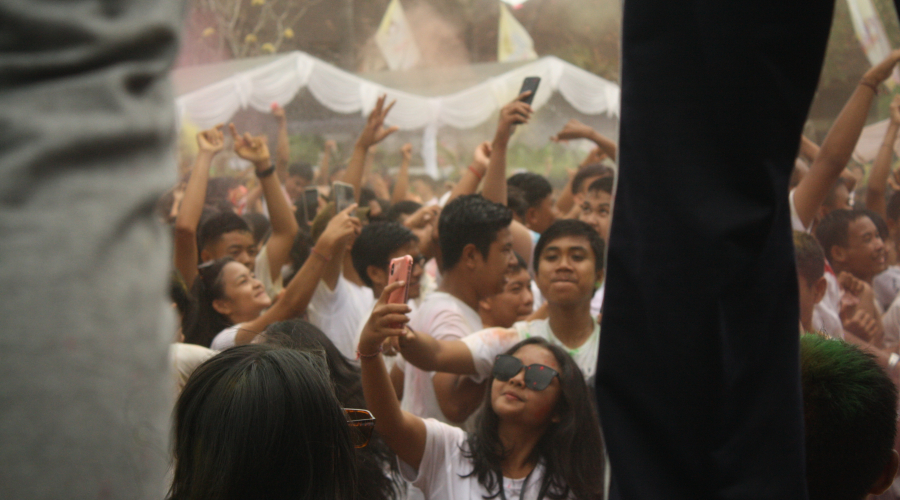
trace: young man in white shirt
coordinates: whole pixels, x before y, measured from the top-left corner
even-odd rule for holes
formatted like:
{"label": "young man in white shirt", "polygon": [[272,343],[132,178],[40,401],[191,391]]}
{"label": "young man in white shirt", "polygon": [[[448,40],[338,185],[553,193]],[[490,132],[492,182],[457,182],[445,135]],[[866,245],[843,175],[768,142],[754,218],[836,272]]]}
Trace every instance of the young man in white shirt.
{"label": "young man in white shirt", "polygon": [[[512,220],[512,212],[505,206],[491,202],[479,195],[466,195],[451,201],[441,211],[438,228],[444,268],[440,287],[429,295],[411,316],[409,326],[424,337],[440,340],[457,340],[483,327],[477,311],[479,301],[501,292],[505,283],[507,271],[515,262],[509,226]],[[404,410],[424,418],[434,418],[448,423],[461,424],[478,406],[482,399],[484,385],[456,375],[421,370],[400,361],[393,368],[392,379],[397,380],[403,370],[403,393],[401,405]]]}
{"label": "young man in white shirt", "polygon": [[458,340],[449,341],[432,338],[417,332],[412,328],[399,341],[401,352],[409,364],[425,369],[468,375],[477,382],[489,377],[495,357],[523,339],[538,336],[565,348],[581,369],[589,385],[593,384],[599,345],[599,325],[590,313],[590,303],[597,282],[602,281],[603,269],[604,242],[593,228],[584,222],[569,219],[557,221],[544,232],[535,249],[536,281],[548,304],[549,319],[544,320],[520,321],[510,329],[494,328],[480,331]]}

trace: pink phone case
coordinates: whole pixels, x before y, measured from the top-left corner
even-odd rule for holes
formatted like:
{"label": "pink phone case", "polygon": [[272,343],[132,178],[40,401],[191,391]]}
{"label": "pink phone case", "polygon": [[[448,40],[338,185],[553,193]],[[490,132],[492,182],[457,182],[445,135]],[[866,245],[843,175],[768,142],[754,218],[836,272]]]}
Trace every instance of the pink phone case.
{"label": "pink phone case", "polygon": [[408,301],[409,289],[409,282],[411,275],[413,263],[413,258],[408,255],[391,259],[388,285],[397,281],[405,281],[405,286],[392,292],[388,299],[388,303],[405,303]]}

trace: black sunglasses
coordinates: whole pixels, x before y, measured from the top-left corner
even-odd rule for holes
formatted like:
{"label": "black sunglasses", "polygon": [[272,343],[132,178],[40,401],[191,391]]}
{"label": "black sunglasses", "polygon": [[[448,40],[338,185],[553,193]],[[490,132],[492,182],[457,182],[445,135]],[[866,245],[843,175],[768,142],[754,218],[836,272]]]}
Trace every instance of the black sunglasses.
{"label": "black sunglasses", "polygon": [[376,420],[369,410],[344,408],[344,412],[348,420],[348,425],[351,429],[351,436],[353,443],[356,448],[363,448],[368,444],[375,426]]}
{"label": "black sunglasses", "polygon": [[503,354],[496,357],[492,372],[494,378],[501,381],[507,381],[514,377],[524,368],[525,370],[524,379],[527,388],[537,391],[545,390],[552,381],[553,377],[558,377],[559,373],[554,369],[542,364],[533,364],[526,366],[519,359],[509,355]]}

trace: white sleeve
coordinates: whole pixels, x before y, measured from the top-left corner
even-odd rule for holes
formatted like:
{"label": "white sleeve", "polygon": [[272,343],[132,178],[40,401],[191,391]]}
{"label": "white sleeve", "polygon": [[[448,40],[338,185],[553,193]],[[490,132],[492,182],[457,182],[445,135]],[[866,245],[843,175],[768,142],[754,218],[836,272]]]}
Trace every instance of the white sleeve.
{"label": "white sleeve", "polygon": [[254,274],[261,282],[270,298],[274,298],[283,288],[283,279],[280,272],[274,282],[271,277],[271,268],[268,256],[268,248],[265,244],[260,250],[255,260]]}
{"label": "white sleeve", "polygon": [[884,347],[894,353],[900,343],[900,296],[891,305],[882,317],[883,328],[884,332]]}
{"label": "white sleeve", "polygon": [[789,194],[789,205],[790,209],[791,225],[793,230],[802,232],[806,233],[810,233],[811,228],[806,228],[803,224],[796,209],[794,199],[794,194],[796,190],[792,189]]}
{"label": "white sleeve", "polygon": [[240,326],[240,324],[222,330],[215,336],[211,343],[210,348],[215,351],[222,351],[235,346],[236,335]]}
{"label": "white sleeve", "polygon": [[472,332],[464,316],[458,311],[451,308],[437,310],[432,320],[428,333],[434,338],[440,340],[458,340],[471,334]]}
{"label": "white sleeve", "polygon": [[521,340],[521,334],[515,329],[489,328],[469,335],[461,339],[471,352],[477,374],[469,377],[476,382],[480,382],[490,377],[496,356],[505,352],[511,347]]}
{"label": "white sleeve", "polygon": [[453,469],[457,466],[452,456],[458,452],[460,447],[465,442],[466,434],[462,429],[441,422],[432,418],[422,420],[426,427],[426,443],[418,470],[398,459],[401,476],[423,492],[426,498],[447,498],[449,489],[448,479],[450,475],[455,475],[460,472]]}

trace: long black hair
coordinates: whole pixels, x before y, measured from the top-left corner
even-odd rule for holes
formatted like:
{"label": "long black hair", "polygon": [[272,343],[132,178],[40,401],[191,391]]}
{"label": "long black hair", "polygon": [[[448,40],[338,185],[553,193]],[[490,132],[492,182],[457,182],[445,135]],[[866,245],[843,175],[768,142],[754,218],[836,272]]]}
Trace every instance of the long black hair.
{"label": "long black hair", "polygon": [[[264,343],[304,351],[321,353],[326,360],[333,388],[339,402],[346,408],[366,408],[361,382],[360,368],[348,361],[321,330],[307,321],[299,320],[290,320],[271,324],[263,333]],[[366,492],[366,499],[383,500],[399,498],[404,491],[403,483],[399,475],[399,468],[395,453],[385,444],[376,431],[365,448],[357,450],[357,463],[359,491]],[[391,476],[386,475],[384,471],[390,471]]]}
{"label": "long black hair", "polygon": [[[545,468],[539,496],[551,500],[561,500],[572,498],[579,500],[598,499],[603,497],[604,487],[604,475],[603,442],[599,425],[599,420],[581,370],[567,352],[539,337],[533,337],[517,343],[505,353],[512,355],[526,345],[537,345],[551,352],[559,365],[559,378],[561,390],[555,411],[560,420],[550,424],[532,451],[530,461],[542,464]],[[488,390],[481,410],[476,419],[474,431],[469,434],[462,451],[465,457],[472,461],[473,471],[463,477],[475,476],[491,495],[484,498],[496,498],[501,494],[502,463],[506,452],[498,436],[499,418],[491,406],[491,391]]]}
{"label": "long black hair", "polygon": [[214,309],[213,301],[224,297],[223,269],[229,263],[235,261],[230,257],[226,257],[203,264],[198,268],[198,274],[191,288],[191,300],[188,313],[183,316],[182,323],[182,329],[184,336],[184,342],[209,347],[216,335],[224,329],[232,326],[231,320]]}
{"label": "long black hair", "polygon": [[330,386],[324,361],[316,354],[262,345],[244,345],[227,350],[205,362],[190,377],[175,406],[174,439],[175,470],[169,500],[327,499],[344,500],[356,499],[358,493],[354,450],[346,418]]}

